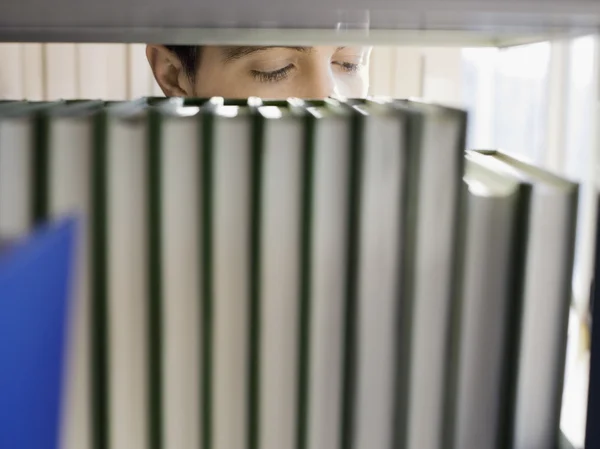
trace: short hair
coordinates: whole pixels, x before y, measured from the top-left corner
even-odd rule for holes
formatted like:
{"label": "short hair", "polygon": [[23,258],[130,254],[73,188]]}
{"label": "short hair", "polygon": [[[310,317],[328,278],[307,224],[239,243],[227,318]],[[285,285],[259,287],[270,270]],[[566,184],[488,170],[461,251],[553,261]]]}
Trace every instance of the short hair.
{"label": "short hair", "polygon": [[187,75],[192,79],[194,78],[197,69],[200,61],[201,55],[201,51],[202,47],[195,45],[165,45],[166,48],[177,56],[182,64]]}

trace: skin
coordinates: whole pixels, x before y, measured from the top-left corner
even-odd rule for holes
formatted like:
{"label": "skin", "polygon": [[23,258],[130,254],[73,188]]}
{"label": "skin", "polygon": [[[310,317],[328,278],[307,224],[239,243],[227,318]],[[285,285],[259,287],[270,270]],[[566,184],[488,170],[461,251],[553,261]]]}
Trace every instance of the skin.
{"label": "skin", "polygon": [[221,96],[228,98],[246,98],[252,96],[270,99],[279,99],[292,97],[303,98],[322,98],[330,96],[339,96],[351,98],[359,98],[367,96],[368,84],[370,47],[343,47],[329,46],[307,47],[242,47],[204,46],[195,76],[189,77],[178,58],[162,45],[148,45],[146,52],[148,60],[157,81],[166,96],[195,97]]}

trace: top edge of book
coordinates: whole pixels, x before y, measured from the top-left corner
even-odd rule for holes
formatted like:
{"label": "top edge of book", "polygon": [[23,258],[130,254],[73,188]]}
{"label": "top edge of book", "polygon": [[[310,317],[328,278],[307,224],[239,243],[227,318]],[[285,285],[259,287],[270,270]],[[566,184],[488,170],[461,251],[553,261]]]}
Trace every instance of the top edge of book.
{"label": "top edge of book", "polygon": [[[429,114],[429,111],[417,107],[413,107],[404,100],[393,99],[384,97],[371,97],[363,100],[350,100],[345,104],[351,107],[354,111],[366,116],[370,116],[415,117],[422,117],[425,115]],[[435,108],[433,106],[431,110],[432,112]]]}
{"label": "top edge of book", "polygon": [[144,119],[147,115],[149,110],[162,110],[166,105],[170,105],[171,108],[175,109],[179,103],[172,99],[164,98],[160,99],[156,98],[151,99],[143,97],[136,100],[107,102],[102,110],[102,112],[113,118],[126,121]]}
{"label": "top edge of book", "polygon": [[272,119],[306,115],[320,118],[333,115],[346,116],[356,113],[370,115],[416,115],[459,114],[459,119],[466,117],[466,112],[458,109],[414,99],[394,99],[387,97],[371,97],[364,99],[341,98],[309,99],[288,98],[284,100],[266,99],[251,97],[247,99],[227,99],[220,97],[201,98],[161,97],[143,97],[137,100],[123,101],[83,100],[66,100],[31,102],[23,101],[0,102],[0,119],[18,117],[39,113],[47,116],[72,118],[85,117],[100,112],[104,112],[114,117],[129,118],[144,116],[150,110],[166,116],[181,117],[194,116],[201,112],[226,117],[233,117],[246,114],[252,111],[267,119]]}
{"label": "top edge of book", "polygon": [[394,99],[392,100],[395,105],[417,110],[432,115],[455,115],[462,120],[466,119],[467,111],[464,109],[450,105],[428,100],[420,97],[407,97],[409,98]]}
{"label": "top edge of book", "polygon": [[106,107],[105,102],[101,100],[72,100],[59,104],[55,107],[48,108],[43,110],[43,113],[54,118],[73,118],[77,119],[82,118],[86,118],[93,115]]}
{"label": "top edge of book", "polygon": [[510,155],[503,151],[492,149],[476,149],[467,151],[467,157],[486,165],[489,168],[511,174],[519,178],[524,182],[535,184],[541,183],[554,188],[574,192],[578,190],[578,184],[563,176],[560,176],[546,169],[536,166],[530,162],[515,156]]}
{"label": "top edge of book", "polygon": [[55,117],[73,117],[77,118],[86,117],[100,110],[105,107],[105,102],[101,100],[58,100],[54,101],[46,101],[34,102],[22,101],[11,103],[4,103],[0,105],[0,119],[22,118],[38,114]]}
{"label": "top edge of book", "polygon": [[50,101],[34,102],[22,101],[8,102],[0,104],[0,120],[5,119],[26,118],[38,113],[42,113],[53,108],[65,105],[65,103],[62,99],[58,101]]}
{"label": "top edge of book", "polygon": [[510,196],[517,192],[523,183],[516,177],[503,171],[494,170],[494,169],[476,158],[467,156],[466,159],[464,180],[468,187],[469,191],[472,195],[486,197],[503,197]]}

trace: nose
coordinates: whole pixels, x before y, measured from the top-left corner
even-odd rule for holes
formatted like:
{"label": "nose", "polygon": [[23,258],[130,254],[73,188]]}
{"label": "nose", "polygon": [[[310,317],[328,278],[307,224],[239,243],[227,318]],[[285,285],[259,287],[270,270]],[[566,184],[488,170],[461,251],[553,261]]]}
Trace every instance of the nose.
{"label": "nose", "polygon": [[313,66],[305,82],[304,89],[303,98],[321,99],[326,97],[333,96],[338,94],[338,90],[335,77],[328,60],[321,61]]}

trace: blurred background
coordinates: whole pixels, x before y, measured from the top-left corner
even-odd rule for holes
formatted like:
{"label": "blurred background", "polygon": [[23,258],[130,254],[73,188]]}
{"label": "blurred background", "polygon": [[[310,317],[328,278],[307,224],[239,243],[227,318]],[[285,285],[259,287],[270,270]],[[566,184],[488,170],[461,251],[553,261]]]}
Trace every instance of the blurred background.
{"label": "blurred background", "polygon": [[[600,179],[599,160],[594,151],[596,139],[593,120],[598,87],[598,42],[591,36],[507,48],[409,47],[375,47],[372,52],[370,71],[370,94],[398,97],[422,97],[429,100],[462,107],[471,112],[468,139],[468,148],[499,148],[578,181],[586,181],[582,189],[573,284],[573,299],[562,423],[563,430],[576,446],[583,444],[587,387],[587,353],[589,333],[586,325],[594,243],[593,203],[597,197],[596,179]],[[78,98],[121,100],[162,94],[151,73],[146,60],[144,44],[12,44],[0,44],[0,99],[48,100]]]}

